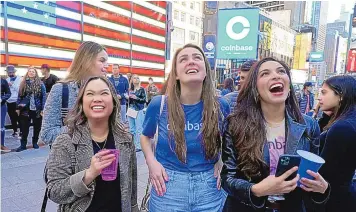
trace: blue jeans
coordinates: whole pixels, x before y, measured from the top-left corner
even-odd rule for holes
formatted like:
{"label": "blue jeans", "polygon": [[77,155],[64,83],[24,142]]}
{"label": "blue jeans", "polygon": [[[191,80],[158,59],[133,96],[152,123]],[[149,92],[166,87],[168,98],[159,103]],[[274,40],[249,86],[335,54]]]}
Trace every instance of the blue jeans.
{"label": "blue jeans", "polygon": [[166,184],[167,191],[162,197],[158,196],[154,188],[151,189],[151,194],[149,202],[149,212],[158,212],[163,210],[166,212],[221,212],[223,208],[226,198],[226,193],[222,190],[217,190],[217,180],[214,176],[214,169],[204,172],[179,172],[166,169],[169,180]]}
{"label": "blue jeans", "polygon": [[122,105],[121,106],[120,114],[121,116],[121,123],[125,124],[127,122],[126,115],[126,104]]}
{"label": "blue jeans", "polygon": [[143,128],[144,114],[143,110],[139,110],[136,118],[128,117],[129,124],[129,128],[130,132],[133,136],[134,138],[134,142],[136,149],[141,149],[140,140],[140,135],[142,134]]}
{"label": "blue jeans", "polygon": [[5,126],[5,120],[7,111],[7,107],[5,103],[4,105],[1,105],[1,145],[5,146],[4,145],[5,137],[5,129],[4,124]]}

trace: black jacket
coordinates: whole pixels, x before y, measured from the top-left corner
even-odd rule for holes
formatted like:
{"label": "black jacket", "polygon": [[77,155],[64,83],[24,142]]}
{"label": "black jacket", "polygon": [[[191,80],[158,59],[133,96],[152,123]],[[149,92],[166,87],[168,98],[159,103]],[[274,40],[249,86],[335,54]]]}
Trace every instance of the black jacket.
{"label": "black jacket", "polygon": [[[236,211],[241,212],[266,211],[265,204],[267,200],[267,196],[258,198],[251,191],[251,187],[255,184],[260,182],[265,178],[269,176],[269,154],[268,145],[264,146],[263,154],[264,160],[268,166],[260,164],[260,176],[249,179],[237,167],[240,162],[238,158],[238,153],[234,145],[234,139],[228,131],[223,135],[222,159],[224,163],[221,174],[222,186],[229,195],[227,198],[224,208],[225,212]],[[297,150],[306,150],[318,154],[319,140],[317,139],[320,133],[319,127],[316,121],[310,117],[304,116],[306,123],[305,125],[295,122],[289,115],[287,121],[288,128],[286,144],[285,153],[295,155]],[[321,207],[327,201],[329,194],[329,188],[324,194],[314,193],[309,193],[297,187],[295,190],[288,194],[284,194],[285,200],[281,202],[281,212],[298,212],[313,211]],[[305,132],[309,134],[311,138],[305,137]]]}
{"label": "black jacket", "polygon": [[137,111],[143,110],[146,102],[146,93],[143,87],[139,87],[141,88],[139,89],[134,92],[131,89],[130,92],[129,90],[130,94],[135,94],[137,98],[138,99],[135,99],[129,98],[129,108],[131,108]]}
{"label": "black jacket", "polygon": [[11,92],[7,81],[1,78],[1,105],[4,105],[6,102],[11,96]]}
{"label": "black jacket", "polygon": [[327,202],[325,211],[330,212],[349,212],[356,212],[356,185],[352,185],[352,179],[355,173],[356,165],[356,108],[343,118],[340,120],[335,122],[328,130],[321,134],[320,139],[324,144],[324,147],[320,156],[325,159],[326,163],[322,167],[319,172],[330,184],[332,188],[329,201]]}

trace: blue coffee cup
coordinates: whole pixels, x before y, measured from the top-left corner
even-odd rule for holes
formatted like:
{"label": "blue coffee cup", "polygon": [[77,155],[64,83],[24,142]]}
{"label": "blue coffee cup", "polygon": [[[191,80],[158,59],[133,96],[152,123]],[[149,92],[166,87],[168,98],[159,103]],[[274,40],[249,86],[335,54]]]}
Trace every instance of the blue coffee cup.
{"label": "blue coffee cup", "polygon": [[[325,162],[325,160],[319,156],[313,153],[306,151],[302,150],[298,150],[297,153],[301,158],[300,164],[298,169],[298,173],[300,177],[300,179],[305,178],[309,179],[314,180],[314,177],[313,177],[307,173],[307,169],[308,170],[315,172],[318,172],[321,167]],[[298,185],[299,187],[301,183],[298,180]]]}

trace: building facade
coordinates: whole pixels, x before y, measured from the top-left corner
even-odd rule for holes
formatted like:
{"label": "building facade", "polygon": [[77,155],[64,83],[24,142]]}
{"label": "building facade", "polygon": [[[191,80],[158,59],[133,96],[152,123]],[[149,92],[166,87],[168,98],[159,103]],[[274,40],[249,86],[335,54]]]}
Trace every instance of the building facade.
{"label": "building facade", "polygon": [[65,77],[76,50],[83,41],[94,41],[106,47],[109,58],[109,64],[120,64],[122,73],[129,73],[138,74],[142,82],[146,83],[149,77],[153,77],[158,86],[164,81],[166,28],[166,1],[152,1],[148,2],[140,1],[131,2],[125,1],[113,1],[107,2],[84,0],[86,1],[46,1],[42,2],[28,1],[1,1],[1,8],[1,35],[1,75],[5,74],[4,69],[7,64],[15,65],[19,75],[25,75],[28,66],[39,67],[43,64],[49,64],[52,73],[61,78]]}
{"label": "building facade", "polygon": [[325,49],[328,51],[325,51],[324,56],[327,68],[326,69],[326,75],[329,74],[334,74],[336,73],[335,69],[336,63],[336,57],[337,53],[338,41],[339,35],[337,31],[334,32],[326,35]]}
{"label": "building facade", "polygon": [[172,22],[173,30],[171,34],[170,47],[170,53],[171,57],[167,58],[166,69],[166,76],[171,70],[171,60],[174,54],[178,48],[180,48],[186,44],[191,43],[202,47],[203,27],[203,2],[197,1],[173,1],[172,6]]}

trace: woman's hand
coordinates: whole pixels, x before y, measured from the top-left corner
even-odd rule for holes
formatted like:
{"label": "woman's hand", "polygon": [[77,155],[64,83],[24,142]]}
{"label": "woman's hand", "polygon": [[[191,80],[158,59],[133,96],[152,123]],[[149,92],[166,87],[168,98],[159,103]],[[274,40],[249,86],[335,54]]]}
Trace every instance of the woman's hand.
{"label": "woman's hand", "polygon": [[20,110],[16,110],[17,115],[20,116]]}
{"label": "woman's hand", "polygon": [[302,178],[300,182],[301,182],[302,185],[301,186],[302,189],[308,192],[315,192],[324,194],[327,189],[329,185],[328,184],[322,176],[318,173],[312,172],[314,171],[307,170],[307,173],[313,177],[315,178],[315,180],[305,179],[307,178]]}
{"label": "woman's hand", "polygon": [[159,196],[163,196],[166,191],[166,187],[165,182],[169,181],[168,180],[168,176],[164,168],[156,159],[152,159],[151,161],[147,162],[147,163],[149,170],[149,174],[152,186],[154,187],[156,191]]}
{"label": "woman's hand", "polygon": [[110,152],[110,150],[104,150],[97,153],[91,158],[91,162],[90,166],[86,171],[84,179],[85,184],[87,185],[91,183],[97,176],[99,176],[102,170],[110,165],[115,159],[115,155],[113,154],[109,154]]}
{"label": "woman's hand", "polygon": [[214,168],[214,177],[217,178],[217,189],[220,190],[221,186],[221,177],[220,175],[223,164],[222,160],[220,159],[215,163]]}
{"label": "woman's hand", "polygon": [[297,183],[299,179],[299,175],[298,175],[293,179],[289,181],[285,180],[292,174],[298,170],[298,167],[293,167],[293,168],[287,171],[282,175],[278,177],[275,177],[275,175],[271,175],[266,178],[259,183],[256,184],[252,186],[251,190],[255,196],[259,197],[273,195],[279,195],[287,193],[289,193],[294,190],[297,186]]}

